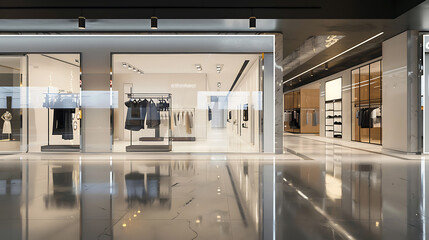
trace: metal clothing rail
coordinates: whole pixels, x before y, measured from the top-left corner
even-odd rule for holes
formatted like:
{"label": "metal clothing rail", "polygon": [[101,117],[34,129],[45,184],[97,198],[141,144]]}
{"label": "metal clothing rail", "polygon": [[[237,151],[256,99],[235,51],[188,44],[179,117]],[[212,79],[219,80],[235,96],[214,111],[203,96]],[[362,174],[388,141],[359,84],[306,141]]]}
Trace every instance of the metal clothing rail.
{"label": "metal clothing rail", "polygon": [[365,103],[367,104],[356,104],[353,106],[358,107],[369,107],[374,106],[375,108],[383,106],[382,105],[382,103],[369,103],[371,104]]}
{"label": "metal clothing rail", "polygon": [[140,97],[146,97],[154,99],[160,99],[171,98],[171,93],[124,93],[129,97],[127,98]]}

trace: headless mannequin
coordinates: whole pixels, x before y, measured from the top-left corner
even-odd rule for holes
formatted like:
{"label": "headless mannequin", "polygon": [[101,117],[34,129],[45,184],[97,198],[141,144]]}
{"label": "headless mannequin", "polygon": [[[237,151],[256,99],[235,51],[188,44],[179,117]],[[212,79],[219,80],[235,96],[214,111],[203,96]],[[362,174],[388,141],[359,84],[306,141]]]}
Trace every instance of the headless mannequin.
{"label": "headless mannequin", "polygon": [[3,134],[7,134],[8,136],[8,140],[10,140],[11,135],[12,131],[11,129],[11,125],[10,121],[12,120],[12,114],[10,112],[6,111],[1,117],[2,120],[4,120],[3,129]]}

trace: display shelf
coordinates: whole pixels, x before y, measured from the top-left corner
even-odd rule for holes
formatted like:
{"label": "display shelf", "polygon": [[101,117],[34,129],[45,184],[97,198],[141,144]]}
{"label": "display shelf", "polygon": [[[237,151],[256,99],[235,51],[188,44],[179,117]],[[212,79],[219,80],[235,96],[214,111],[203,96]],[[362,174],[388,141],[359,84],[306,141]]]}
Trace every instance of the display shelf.
{"label": "display shelf", "polygon": [[341,99],[335,99],[337,100],[333,100],[327,101],[325,103],[325,115],[325,136],[327,137],[338,138],[342,138],[342,116]]}

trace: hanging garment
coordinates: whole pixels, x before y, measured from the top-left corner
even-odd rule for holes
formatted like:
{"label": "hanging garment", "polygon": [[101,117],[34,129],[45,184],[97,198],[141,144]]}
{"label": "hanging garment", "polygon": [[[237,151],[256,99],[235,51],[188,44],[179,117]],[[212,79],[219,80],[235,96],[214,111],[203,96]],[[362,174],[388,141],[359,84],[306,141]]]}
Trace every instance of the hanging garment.
{"label": "hanging garment", "polygon": [[307,110],[306,113],[306,125],[307,125],[311,124],[309,123],[312,122],[312,117],[313,113],[311,112],[309,111],[311,110]]}
{"label": "hanging garment", "polygon": [[160,124],[160,113],[155,103],[151,100],[150,103],[149,102],[146,112],[147,110],[147,117],[146,124],[148,128],[155,128],[159,126]]}
{"label": "hanging garment", "polygon": [[318,120],[317,111],[314,110],[313,113],[312,126],[317,126],[318,124]]}
{"label": "hanging garment", "polygon": [[247,116],[249,115],[248,112],[248,104],[244,104],[243,109],[243,121],[248,121],[249,117]]}
{"label": "hanging garment", "polygon": [[212,119],[212,111],[209,105],[208,108],[208,121],[211,121]]}
{"label": "hanging garment", "polygon": [[358,122],[358,126],[361,127],[362,127],[362,123],[364,116],[365,108],[361,108],[363,109],[358,110],[357,114]]}
{"label": "hanging garment", "polygon": [[[174,116],[173,118],[174,113],[171,117],[170,115],[170,122],[171,130],[173,131],[175,126],[174,121]],[[168,117],[168,112],[167,115]]]}
{"label": "hanging garment", "polygon": [[190,124],[191,124],[190,121],[190,119],[189,112],[186,112],[185,117],[185,123],[186,129],[186,133],[191,134],[192,132]]}
{"label": "hanging garment", "polygon": [[186,121],[185,116],[186,118],[186,114],[183,110],[181,113],[182,125],[185,126],[186,126]]}
{"label": "hanging garment", "polygon": [[1,117],[4,121],[2,132],[4,134],[11,134],[12,132],[11,125],[10,121],[12,120],[12,114],[8,111],[6,111]]}
{"label": "hanging garment", "polygon": [[128,108],[127,113],[125,124],[125,129],[133,131],[139,131],[140,129],[144,129],[144,124],[146,115],[146,111],[148,103],[148,100],[138,101],[137,100],[131,101],[132,100],[125,102],[125,104]]}
{"label": "hanging garment", "polygon": [[194,116],[193,112],[190,112],[189,114],[190,128],[193,128],[194,126]]}
{"label": "hanging garment", "polygon": [[53,121],[53,126],[52,135],[62,135],[62,139],[67,140],[72,140],[73,138],[73,114],[75,113],[75,109],[68,109],[56,108],[52,110],[54,110]]}
{"label": "hanging garment", "polygon": [[370,114],[371,126],[372,128],[381,127],[381,111],[380,107],[373,109]]}
{"label": "hanging garment", "polygon": [[361,128],[370,128],[372,127],[371,118],[371,112],[375,109],[373,108],[364,108],[360,110],[359,115],[359,119],[358,123]]}

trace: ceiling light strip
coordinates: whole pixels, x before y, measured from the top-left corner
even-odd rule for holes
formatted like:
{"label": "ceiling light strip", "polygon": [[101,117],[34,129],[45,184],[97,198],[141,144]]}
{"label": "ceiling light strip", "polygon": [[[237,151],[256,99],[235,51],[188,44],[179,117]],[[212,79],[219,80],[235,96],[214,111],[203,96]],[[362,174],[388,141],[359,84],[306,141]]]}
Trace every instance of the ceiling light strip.
{"label": "ceiling light strip", "polygon": [[284,84],[291,81],[296,78],[317,68],[333,60],[338,57],[343,55],[348,52],[349,52],[358,47],[380,36],[384,34],[384,32],[381,32],[362,42],[344,51],[317,65],[295,76],[283,82],[283,84]]}

